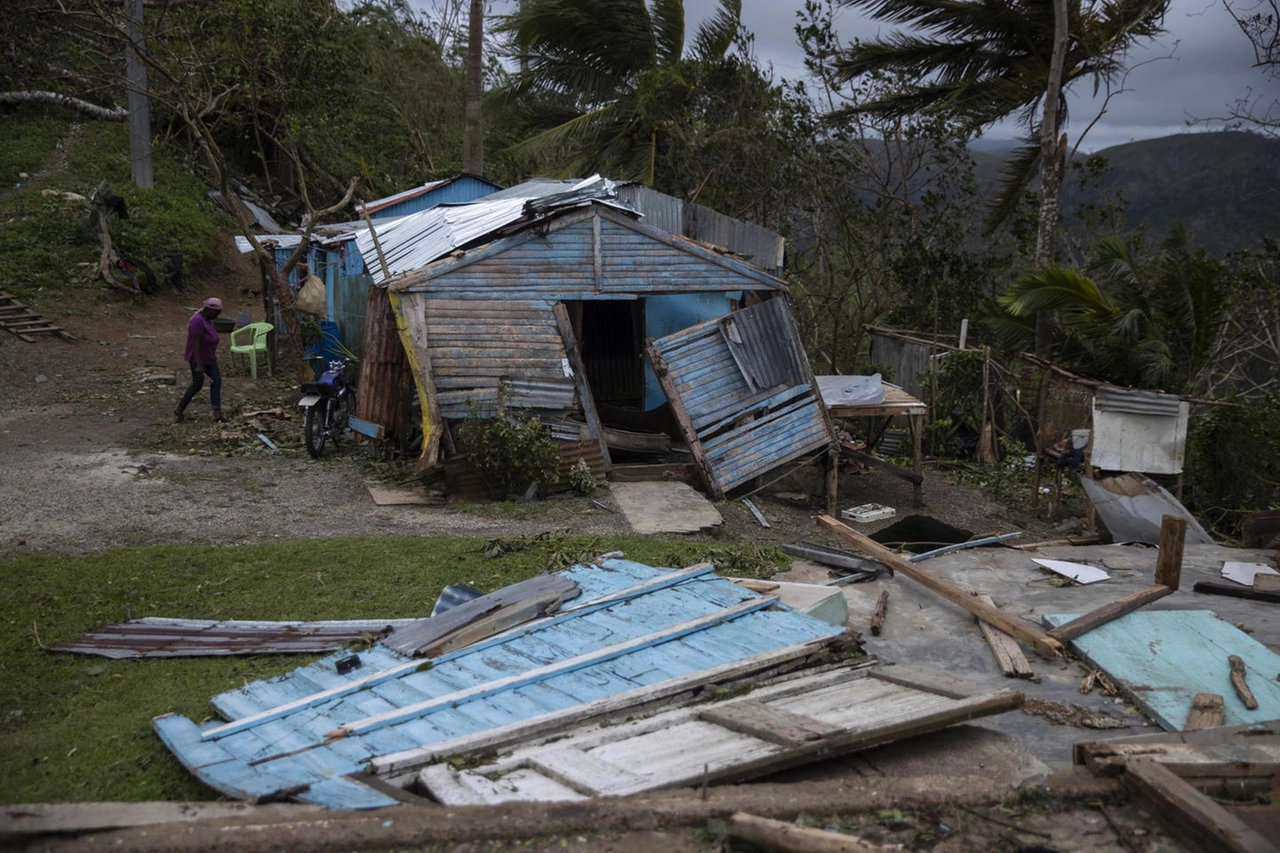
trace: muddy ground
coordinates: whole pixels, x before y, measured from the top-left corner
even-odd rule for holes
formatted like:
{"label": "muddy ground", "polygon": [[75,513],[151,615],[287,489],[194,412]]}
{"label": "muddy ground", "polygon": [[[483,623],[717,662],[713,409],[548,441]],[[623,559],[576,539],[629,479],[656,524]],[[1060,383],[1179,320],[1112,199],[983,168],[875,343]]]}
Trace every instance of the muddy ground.
{"label": "muddy ground", "polygon": [[[194,271],[185,293],[163,292],[140,304],[95,289],[32,304],[76,336],[74,343],[50,337],[29,344],[0,331],[0,558],[27,549],[73,552],[152,543],[234,544],[273,540],[371,534],[517,536],[556,530],[592,535],[630,532],[604,487],[589,498],[567,496],[516,506],[375,506],[365,482],[389,473],[353,447],[313,462],[302,447],[292,371],[252,380],[224,354],[226,425],[214,424],[202,395],[185,423],[175,423],[171,412],[186,380],[182,351],[186,319],[207,294],[223,297],[228,317],[242,310],[263,317],[253,269],[226,247],[216,263]],[[1109,785],[1084,789],[1052,782],[1012,808],[976,816],[964,810],[1010,796],[1026,751],[986,730],[959,726],[916,750],[948,777],[920,781],[893,779],[875,752],[834,772],[792,773],[785,782],[735,788],[743,807],[791,820],[799,814],[847,815],[841,827],[877,840],[936,850],[1182,850],[1158,829],[1153,818]],[[663,801],[698,813],[694,820],[626,819],[559,822],[527,816],[528,807],[441,816],[438,809],[381,823],[351,816],[319,826],[304,819],[244,834],[225,829],[165,831],[130,830],[77,841],[116,849],[243,848],[489,850],[535,839],[534,849],[637,850],[721,850],[724,841],[706,821],[737,805],[697,812],[698,794],[672,793]],[[1004,505],[946,475],[929,473],[922,512],[976,533],[1024,531],[1027,542],[1060,537],[1066,528]],[[725,525],[708,534],[719,541],[764,543],[824,540],[814,524],[824,505],[819,497],[806,506],[763,493],[753,498],[772,526],[764,529],[737,500],[719,504]],[[911,485],[880,471],[846,471],[841,477],[841,507],[874,501],[911,512]],[[974,740],[996,739],[977,749],[985,758],[974,768]],[[272,453],[258,435],[267,435],[280,450]],[[888,522],[860,526],[867,533]]]}

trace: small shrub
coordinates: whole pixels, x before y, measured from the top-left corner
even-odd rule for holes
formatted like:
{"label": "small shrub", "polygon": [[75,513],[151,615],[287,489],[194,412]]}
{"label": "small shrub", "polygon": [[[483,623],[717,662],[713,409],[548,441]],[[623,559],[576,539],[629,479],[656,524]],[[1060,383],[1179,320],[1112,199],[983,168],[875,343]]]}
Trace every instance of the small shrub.
{"label": "small shrub", "polygon": [[586,461],[580,459],[571,468],[568,478],[571,488],[580,495],[588,495],[596,489],[597,483],[595,477]]}
{"label": "small shrub", "polygon": [[526,411],[510,411],[500,407],[493,417],[481,417],[475,410],[459,429],[459,437],[468,450],[472,464],[480,471],[492,491],[504,498],[522,490],[533,482],[553,482],[557,480],[561,459],[558,447],[548,430],[533,413]]}

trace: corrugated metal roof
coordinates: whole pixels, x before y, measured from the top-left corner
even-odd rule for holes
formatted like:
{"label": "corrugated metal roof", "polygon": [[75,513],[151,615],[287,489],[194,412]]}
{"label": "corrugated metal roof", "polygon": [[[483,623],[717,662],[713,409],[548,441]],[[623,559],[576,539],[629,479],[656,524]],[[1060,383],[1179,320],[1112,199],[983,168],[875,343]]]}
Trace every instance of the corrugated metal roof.
{"label": "corrugated metal roof", "polygon": [[159,716],[152,724],[168,748],[204,782],[236,798],[268,798],[295,792],[296,798],[336,808],[370,808],[397,804],[396,800],[345,777],[365,770],[371,759],[533,719],[661,683],[737,663],[765,654],[802,653],[841,634],[841,629],[777,604],[713,574],[710,565],[684,570],[655,568],[619,558],[600,558],[599,565],[580,564],[561,573],[580,587],[581,596],[562,612],[429,661],[405,657],[379,643],[359,654],[362,666],[339,674],[335,654],[279,678],[252,683],[213,698],[214,707],[231,723],[198,723],[178,715]]}
{"label": "corrugated metal roof", "polygon": [[[555,192],[537,196],[507,196],[497,199],[490,197],[462,205],[443,205],[376,225],[376,235],[390,274],[385,276],[374,245],[373,235],[366,229],[356,236],[357,247],[373,274],[376,284],[424,266],[528,216],[536,216],[562,207],[573,206],[592,200],[609,200],[617,194],[612,181],[594,176],[567,187],[558,184]],[[535,209],[527,208],[528,202],[536,197],[544,202]]]}
{"label": "corrugated metal roof", "polygon": [[1143,390],[1114,388],[1106,386],[1100,386],[1095,390],[1094,401],[1096,409],[1100,411],[1171,417],[1178,417],[1181,398],[1175,395]]}
{"label": "corrugated metal roof", "polygon": [[383,209],[425,194],[433,190],[444,186],[456,179],[451,178],[426,183],[420,186],[357,206],[356,210],[363,215],[365,214],[372,215]]}

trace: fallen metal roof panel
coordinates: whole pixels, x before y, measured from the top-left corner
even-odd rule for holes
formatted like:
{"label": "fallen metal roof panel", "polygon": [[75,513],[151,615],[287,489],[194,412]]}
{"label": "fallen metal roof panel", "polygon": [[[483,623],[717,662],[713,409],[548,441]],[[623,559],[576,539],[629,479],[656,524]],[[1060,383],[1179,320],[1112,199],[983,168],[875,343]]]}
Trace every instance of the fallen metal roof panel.
{"label": "fallen metal roof panel", "polygon": [[382,635],[395,628],[409,625],[419,620],[402,619],[290,622],[174,619],[159,617],[146,617],[103,627],[71,641],[52,645],[49,650],[104,656],[110,658],[216,656],[256,654],[321,653],[341,649],[350,643]]}
{"label": "fallen metal roof panel", "polygon": [[579,599],[560,613],[429,661],[404,657],[379,644],[360,654],[361,667],[339,674],[334,654],[281,677],[247,685],[215,697],[212,704],[231,722],[199,724],[170,714],[152,721],[157,733],[185,766],[208,784],[232,796],[261,799],[296,792],[297,798],[336,808],[363,808],[396,804],[394,799],[341,777],[362,771],[374,758],[563,711],[596,700],[787,649],[803,654],[841,634],[841,629],[777,604],[715,575],[709,566],[691,570],[660,569],[617,558],[606,558],[597,565],[577,565],[561,573],[582,589]]}

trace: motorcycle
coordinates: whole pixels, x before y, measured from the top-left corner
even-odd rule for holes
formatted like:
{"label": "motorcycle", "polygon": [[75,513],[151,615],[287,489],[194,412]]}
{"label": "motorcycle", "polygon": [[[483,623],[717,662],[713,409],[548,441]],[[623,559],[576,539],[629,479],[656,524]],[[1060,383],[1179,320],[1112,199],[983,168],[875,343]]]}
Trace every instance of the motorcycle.
{"label": "motorcycle", "polygon": [[315,381],[302,383],[302,396],[297,405],[304,410],[304,442],[311,458],[319,458],[328,440],[333,439],[334,443],[349,430],[349,422],[356,410],[356,389],[346,376],[346,368],[357,361],[351,357],[328,360],[323,356],[311,356],[308,361],[327,362],[324,370]]}

